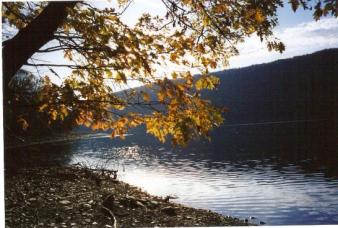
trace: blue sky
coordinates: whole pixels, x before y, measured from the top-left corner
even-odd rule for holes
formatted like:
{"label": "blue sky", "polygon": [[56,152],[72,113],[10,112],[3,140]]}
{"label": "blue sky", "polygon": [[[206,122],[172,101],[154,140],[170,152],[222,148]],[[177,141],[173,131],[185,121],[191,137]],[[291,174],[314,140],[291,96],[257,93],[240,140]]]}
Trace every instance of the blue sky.
{"label": "blue sky", "polygon": [[300,8],[295,12],[291,9],[291,5],[287,3],[285,3],[284,7],[279,7],[278,10],[279,25],[278,27],[282,28],[291,27],[297,25],[297,24],[306,22],[313,21],[312,15],[310,11],[306,10],[306,11],[301,8]]}
{"label": "blue sky", "polygon": [[269,62],[280,59],[312,53],[321,50],[331,48],[338,48],[338,19],[331,17],[322,18],[321,20],[315,21],[312,16],[312,12],[308,10],[298,9],[295,13],[291,8],[291,4],[285,3],[284,7],[278,9],[278,14],[279,24],[274,30],[275,35],[286,45],[286,49],[283,53],[273,52],[275,51],[269,52],[264,44],[259,41],[258,37],[254,36],[247,38],[243,44],[237,45],[240,52],[239,56],[232,57],[229,62],[230,63],[229,68],[237,68],[257,64]]}

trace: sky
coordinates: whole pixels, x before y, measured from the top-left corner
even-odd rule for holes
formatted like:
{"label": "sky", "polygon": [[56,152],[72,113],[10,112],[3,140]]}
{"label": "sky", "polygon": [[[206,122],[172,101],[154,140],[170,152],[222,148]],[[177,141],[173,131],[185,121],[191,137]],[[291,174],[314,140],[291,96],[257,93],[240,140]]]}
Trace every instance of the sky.
{"label": "sky", "polygon": [[[286,2],[284,7],[278,9],[279,24],[274,30],[276,36],[286,45],[286,49],[282,54],[274,51],[269,52],[265,44],[260,42],[259,38],[255,36],[247,38],[244,43],[240,44],[237,46],[240,52],[239,56],[232,57],[229,62],[230,63],[229,68],[238,68],[263,63],[271,62],[275,60],[288,58],[311,53],[321,50],[331,48],[338,48],[338,18],[324,18],[318,21],[314,21],[311,12],[299,8],[296,13],[291,10],[291,5]],[[123,17],[124,21],[130,25],[134,24],[137,19],[142,13],[147,12],[162,15],[166,13],[160,1],[156,0],[136,0],[128,9]],[[106,5],[106,1],[97,4],[102,6]],[[216,69],[220,71],[224,69]]]}
{"label": "sky", "polygon": [[334,18],[327,18],[316,22],[314,21],[307,21],[295,24],[291,26],[287,26],[279,28],[276,28],[275,33],[278,38],[286,45],[286,49],[282,54],[275,51],[269,52],[264,44],[261,43],[258,37],[251,37],[247,39],[245,43],[240,44],[238,48],[241,54],[230,59],[230,68],[235,68],[247,66],[255,64],[270,62],[278,59],[282,59],[312,53],[321,50],[331,48],[338,48],[338,20]]}
{"label": "sky", "polygon": [[[275,35],[286,45],[286,49],[282,54],[275,51],[269,52],[265,44],[260,42],[257,36],[252,36],[248,38],[242,43],[237,46],[240,52],[239,56],[231,57],[228,68],[238,68],[248,66],[255,64],[265,63],[280,59],[312,53],[321,50],[329,48],[338,48],[338,18],[324,18],[318,21],[313,20],[311,12],[300,9],[295,13],[292,10],[290,5],[286,3],[284,7],[278,9],[279,24],[274,30]],[[142,14],[147,12],[154,15],[164,15],[166,12],[160,0],[135,0],[122,16],[122,20],[129,25],[133,25]],[[37,55],[33,56],[39,59],[43,59],[48,61],[62,63],[64,61],[61,53],[58,57],[54,52],[52,57]],[[106,0],[93,3],[97,8],[112,7],[117,7],[116,0],[109,1]],[[64,69],[55,69],[60,75],[67,74],[71,71]],[[47,70],[41,71],[40,74],[51,73]],[[218,68],[217,71],[225,69]],[[28,68],[33,71],[36,69]]]}

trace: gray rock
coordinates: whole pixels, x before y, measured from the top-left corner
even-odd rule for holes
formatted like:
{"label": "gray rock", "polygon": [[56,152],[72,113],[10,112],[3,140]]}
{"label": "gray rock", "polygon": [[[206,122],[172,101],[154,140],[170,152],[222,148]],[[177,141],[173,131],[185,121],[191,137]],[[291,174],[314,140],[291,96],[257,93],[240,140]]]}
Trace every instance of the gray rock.
{"label": "gray rock", "polygon": [[89,204],[83,204],[83,207],[87,208],[91,208],[91,205]]}
{"label": "gray rock", "polygon": [[139,201],[135,201],[135,206],[145,208],[147,207],[142,203]]}
{"label": "gray rock", "polygon": [[156,206],[159,205],[159,202],[152,200],[151,200],[147,202],[149,202],[149,203]]}
{"label": "gray rock", "polygon": [[66,200],[62,200],[58,202],[63,205],[67,205],[71,203],[70,201]]}
{"label": "gray rock", "polygon": [[64,207],[66,211],[73,210],[73,207],[70,206],[66,206]]}

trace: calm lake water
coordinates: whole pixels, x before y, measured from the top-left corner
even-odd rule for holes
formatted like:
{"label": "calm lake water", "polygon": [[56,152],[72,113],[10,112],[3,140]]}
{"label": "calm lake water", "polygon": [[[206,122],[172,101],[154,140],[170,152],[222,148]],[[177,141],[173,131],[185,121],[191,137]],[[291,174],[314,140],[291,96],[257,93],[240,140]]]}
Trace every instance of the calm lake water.
{"label": "calm lake water", "polygon": [[[285,123],[283,124],[226,126],[212,133],[215,139],[212,143],[202,141],[193,143],[188,148],[174,148],[169,144],[159,144],[150,137],[131,135],[124,141],[107,138],[104,134],[96,134],[94,138],[53,145],[45,145],[28,153],[22,149],[20,159],[25,163],[39,159],[46,161],[59,161],[63,163],[72,164],[80,162],[90,166],[104,167],[118,169],[119,178],[127,182],[138,186],[152,194],[161,196],[174,195],[179,197],[176,201],[190,206],[208,209],[227,215],[243,218],[255,217],[252,222],[264,221],[268,225],[314,224],[338,224],[338,157],[336,143],[337,135],[321,130],[326,127],[311,123]],[[15,162],[20,163],[16,155]],[[8,155],[7,162],[12,159]]]}

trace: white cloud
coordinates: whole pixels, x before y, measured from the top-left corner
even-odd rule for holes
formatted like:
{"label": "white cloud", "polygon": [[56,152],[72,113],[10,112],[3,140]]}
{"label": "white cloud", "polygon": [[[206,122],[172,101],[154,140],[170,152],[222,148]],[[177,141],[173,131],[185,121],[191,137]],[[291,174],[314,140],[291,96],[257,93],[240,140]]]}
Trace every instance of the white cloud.
{"label": "white cloud", "polygon": [[271,52],[268,51],[265,44],[260,42],[259,38],[256,36],[246,39],[246,41],[238,46],[240,53],[240,55],[230,59],[230,68],[242,67],[261,63],[270,62],[279,59],[288,58],[299,55],[302,55],[329,48],[338,48],[338,19],[334,18],[327,18],[321,20],[298,24],[298,25],[280,30],[275,30],[276,35],[286,46],[286,50],[281,54],[275,51]]}

